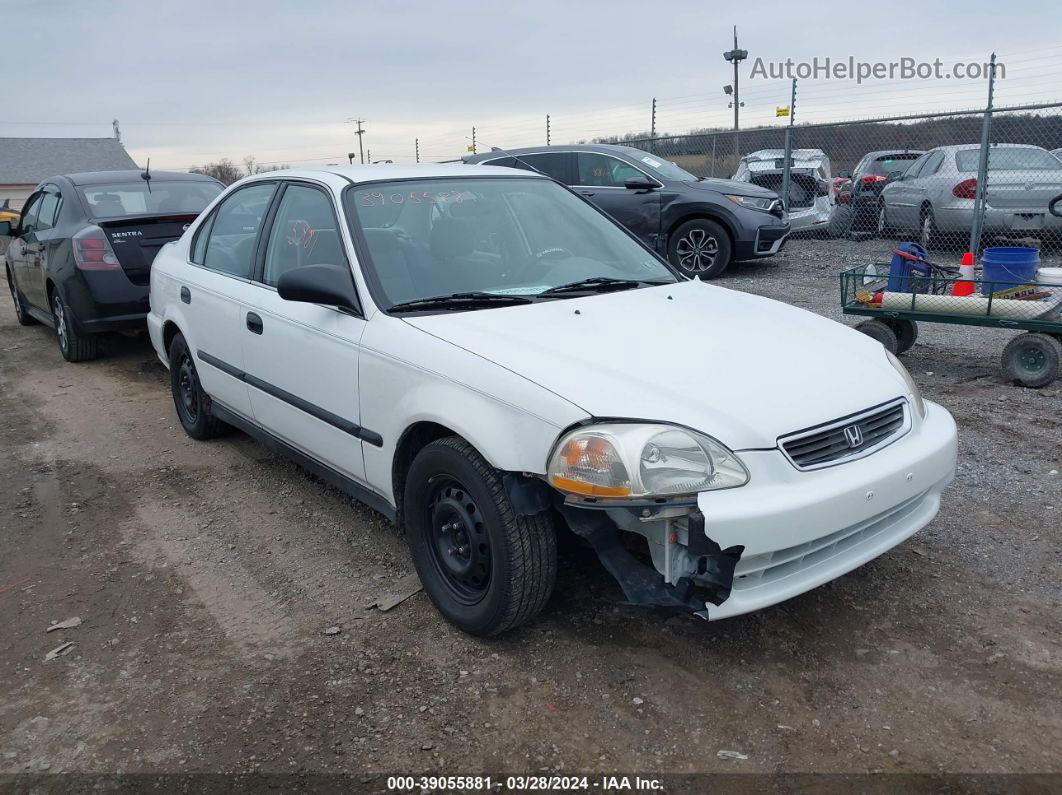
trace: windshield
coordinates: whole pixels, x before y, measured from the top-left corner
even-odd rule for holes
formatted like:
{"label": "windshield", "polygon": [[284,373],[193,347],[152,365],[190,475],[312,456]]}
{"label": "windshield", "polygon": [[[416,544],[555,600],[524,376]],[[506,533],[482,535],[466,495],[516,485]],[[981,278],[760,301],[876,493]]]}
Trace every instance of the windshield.
{"label": "windshield", "polygon": [[867,173],[873,175],[885,176],[894,171],[900,170],[904,170],[922,155],[922,152],[909,152],[907,153],[898,153],[880,157],[871,162],[868,166]]}
{"label": "windshield", "polygon": [[169,181],[154,179],[135,182],[83,186],[78,188],[92,218],[111,218],[136,215],[174,213],[199,213],[223,190],[219,184],[206,181]]}
{"label": "windshield", "polygon": [[674,282],[678,280],[664,264],[593,207],[553,181],[540,178],[488,178],[462,177],[377,183],[346,191],[343,198],[351,225],[362,232],[371,260],[362,267],[381,293],[384,308],[414,300],[461,293],[480,293],[535,298],[552,288],[591,278]]}
{"label": "windshield", "polygon": [[[990,171],[1023,171],[1062,170],[1062,166],[1057,159],[1045,150],[1031,147],[989,147],[988,167]],[[980,153],[978,149],[958,151],[956,157],[958,171],[978,171]]]}
{"label": "windshield", "polygon": [[697,177],[681,168],[675,163],[641,151],[626,153],[651,173],[663,180],[674,181],[698,181]]}

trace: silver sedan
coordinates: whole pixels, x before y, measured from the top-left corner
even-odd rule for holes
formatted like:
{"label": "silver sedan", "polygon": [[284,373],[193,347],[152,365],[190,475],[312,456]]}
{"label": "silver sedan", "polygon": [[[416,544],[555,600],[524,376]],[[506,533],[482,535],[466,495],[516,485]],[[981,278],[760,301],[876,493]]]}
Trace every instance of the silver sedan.
{"label": "silver sedan", "polygon": [[[878,232],[884,236],[897,232],[916,231],[922,245],[928,249],[940,245],[942,235],[968,233],[972,226],[980,146],[972,144],[938,147],[927,152],[911,164],[903,173],[893,172],[882,192],[878,213]],[[1062,192],[1062,162],[1044,148],[1018,144],[993,144],[989,151],[984,234],[1062,239],[1062,219],[1047,213],[1049,200]]]}

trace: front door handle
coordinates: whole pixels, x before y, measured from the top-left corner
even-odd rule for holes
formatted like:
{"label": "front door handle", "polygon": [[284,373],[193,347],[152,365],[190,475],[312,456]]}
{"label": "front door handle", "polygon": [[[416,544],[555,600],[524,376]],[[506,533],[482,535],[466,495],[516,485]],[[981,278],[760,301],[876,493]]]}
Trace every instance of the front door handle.
{"label": "front door handle", "polygon": [[581,195],[585,197],[591,197],[595,195],[596,194],[592,191],[580,191]]}
{"label": "front door handle", "polygon": [[252,312],[248,312],[246,318],[246,323],[247,329],[253,333],[261,335],[264,329],[263,322],[260,316]]}

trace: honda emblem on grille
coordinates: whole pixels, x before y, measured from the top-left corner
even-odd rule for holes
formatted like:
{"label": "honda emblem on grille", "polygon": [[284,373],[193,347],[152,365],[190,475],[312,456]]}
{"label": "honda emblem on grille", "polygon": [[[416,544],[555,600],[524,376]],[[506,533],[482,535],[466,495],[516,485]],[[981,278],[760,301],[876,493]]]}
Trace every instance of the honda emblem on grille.
{"label": "honda emblem on grille", "polygon": [[849,447],[852,448],[857,448],[862,444],[863,440],[862,430],[858,424],[855,424],[844,427],[844,435]]}

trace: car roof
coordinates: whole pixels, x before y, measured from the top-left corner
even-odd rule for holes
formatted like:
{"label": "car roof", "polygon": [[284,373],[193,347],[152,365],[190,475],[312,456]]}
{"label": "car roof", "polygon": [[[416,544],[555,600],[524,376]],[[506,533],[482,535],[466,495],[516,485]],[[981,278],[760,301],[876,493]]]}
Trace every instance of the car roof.
{"label": "car roof", "polygon": [[545,177],[527,170],[493,166],[470,166],[463,163],[452,163],[436,164],[430,163],[413,165],[387,164],[359,165],[333,165],[310,168],[280,170],[255,175],[254,180],[283,178],[320,180],[324,174],[336,176],[355,184],[408,179],[480,176],[512,176],[536,178],[540,179]]}
{"label": "car roof", "polygon": [[648,151],[631,146],[618,144],[574,144],[572,145],[556,145],[502,149],[498,149],[465,157],[464,162],[471,164],[487,159],[501,158],[511,155],[523,155],[537,153],[580,151],[619,154],[635,157],[650,154]]}
{"label": "car roof", "polygon": [[[140,170],[118,170],[112,171],[88,172],[60,175],[75,185],[84,186],[98,184],[109,184],[140,180],[144,172]],[[187,172],[161,171],[150,171],[152,180],[181,181],[218,182],[214,178],[207,175]]]}

